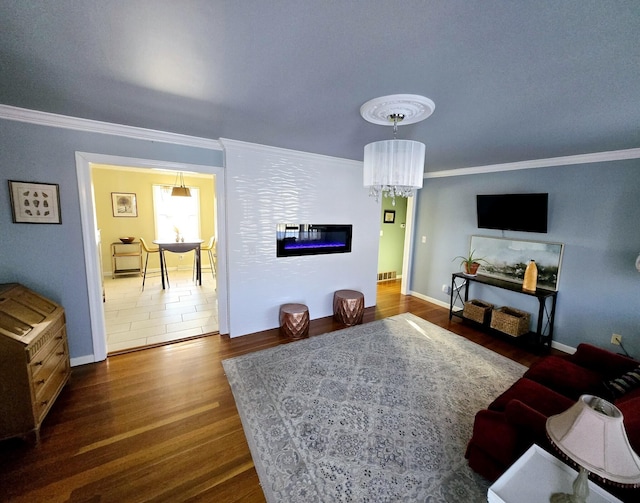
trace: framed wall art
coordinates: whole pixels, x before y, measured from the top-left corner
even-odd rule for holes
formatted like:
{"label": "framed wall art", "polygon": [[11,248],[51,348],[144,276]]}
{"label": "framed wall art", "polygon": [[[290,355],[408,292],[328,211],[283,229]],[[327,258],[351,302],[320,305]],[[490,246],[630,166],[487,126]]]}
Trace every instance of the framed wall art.
{"label": "framed wall art", "polygon": [[384,210],[384,214],[383,221],[385,223],[394,223],[395,221],[395,210]]}
{"label": "framed wall art", "polygon": [[59,188],[58,184],[16,181],[8,180],[13,223],[20,223],[53,224],[61,224],[61,214],[60,207]]}
{"label": "framed wall art", "polygon": [[137,208],[136,193],[127,193],[111,192],[113,215],[115,217],[137,217]]}
{"label": "framed wall art", "polygon": [[471,249],[476,257],[483,258],[488,263],[483,263],[479,271],[480,274],[522,284],[526,267],[530,259],[535,260],[538,270],[538,287],[545,288],[549,290],[557,291],[560,274],[564,245],[560,243],[543,242],[479,236],[473,235],[471,239]]}

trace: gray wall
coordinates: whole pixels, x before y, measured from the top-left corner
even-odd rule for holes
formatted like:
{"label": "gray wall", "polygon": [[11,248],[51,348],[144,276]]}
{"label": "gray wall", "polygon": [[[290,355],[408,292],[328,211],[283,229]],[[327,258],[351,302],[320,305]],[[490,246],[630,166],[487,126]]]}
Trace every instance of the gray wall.
{"label": "gray wall", "polygon": [[[588,341],[604,347],[613,348],[609,343],[612,331],[622,334],[625,347],[636,356],[640,356],[640,274],[634,269],[634,261],[640,251],[640,203],[640,160],[442,178],[428,179],[418,196],[411,291],[448,303],[448,298],[441,290],[457,267],[452,258],[465,252],[472,234],[501,237],[500,231],[478,231],[475,222],[475,194],[533,191],[550,192],[550,227],[549,234],[505,233],[506,237],[563,242],[565,250],[559,287],[556,340],[574,348],[580,341]],[[41,126],[0,119],[0,233],[0,283],[19,282],[63,305],[66,309],[71,357],[81,357],[92,353],[88,302],[75,161],[75,151],[217,166],[222,166],[222,153],[218,151]],[[12,224],[7,179],[60,184],[62,225]],[[532,309],[518,304],[521,296],[493,290],[475,294],[499,304]],[[426,236],[426,244],[421,243],[420,236]]]}
{"label": "gray wall", "polygon": [[[458,262],[452,262],[453,257],[467,253],[471,235],[479,235],[564,243],[565,247],[560,277],[554,339],[563,344],[573,347],[584,341],[609,349],[617,350],[610,343],[612,332],[622,334],[624,347],[636,357],[640,356],[640,275],[633,266],[640,249],[640,159],[603,163],[544,168],[486,174],[427,179],[417,199],[416,235],[410,289],[418,294],[449,303],[449,296],[442,292],[442,285],[451,283],[451,273],[459,270]],[[475,195],[481,193],[516,193],[521,192],[549,192],[549,228],[546,234],[478,229],[476,223]],[[535,299],[496,289],[476,287],[469,293],[472,298],[478,297],[500,305],[508,305],[534,312],[537,307]],[[426,243],[420,243],[421,236],[426,236]]]}
{"label": "gray wall", "polygon": [[[65,307],[71,358],[93,354],[90,327],[88,299],[75,158],[76,151],[195,164],[222,166],[222,152],[218,151],[69,130],[5,120],[0,120],[0,233],[0,283],[19,282]],[[59,184],[62,225],[12,224],[7,180],[33,181]]]}

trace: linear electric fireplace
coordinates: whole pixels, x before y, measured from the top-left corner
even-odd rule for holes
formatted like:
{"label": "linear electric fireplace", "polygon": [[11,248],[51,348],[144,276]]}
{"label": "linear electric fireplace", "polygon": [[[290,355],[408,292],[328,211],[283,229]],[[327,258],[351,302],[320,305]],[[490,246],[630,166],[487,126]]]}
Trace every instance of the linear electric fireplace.
{"label": "linear electric fireplace", "polygon": [[277,257],[297,256],[338,253],[351,253],[352,225],[297,224],[277,224],[276,242],[277,246]]}

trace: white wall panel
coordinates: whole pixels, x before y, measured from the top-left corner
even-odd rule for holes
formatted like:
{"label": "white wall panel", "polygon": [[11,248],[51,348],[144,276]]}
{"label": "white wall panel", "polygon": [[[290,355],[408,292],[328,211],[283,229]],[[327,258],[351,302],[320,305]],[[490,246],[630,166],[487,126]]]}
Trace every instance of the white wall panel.
{"label": "white wall panel", "polygon": [[[362,182],[362,163],[353,161],[223,139],[225,154],[228,231],[227,245],[229,281],[230,333],[233,337],[277,327],[279,306],[288,302],[300,302],[308,305],[311,319],[332,315],[332,299],[334,290],[346,288],[363,291],[366,307],[375,305],[377,261],[378,257],[380,204],[370,197]],[[276,258],[276,224],[283,223],[353,224],[352,253]]]}

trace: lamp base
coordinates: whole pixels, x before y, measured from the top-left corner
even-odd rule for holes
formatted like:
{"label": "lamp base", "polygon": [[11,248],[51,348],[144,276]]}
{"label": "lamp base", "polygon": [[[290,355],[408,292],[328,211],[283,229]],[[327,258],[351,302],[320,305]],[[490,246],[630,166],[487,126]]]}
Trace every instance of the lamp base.
{"label": "lamp base", "polygon": [[563,493],[553,493],[550,498],[550,503],[586,503],[586,500],[589,494],[588,477],[588,471],[580,466],[580,471],[573,484],[573,494]]}

